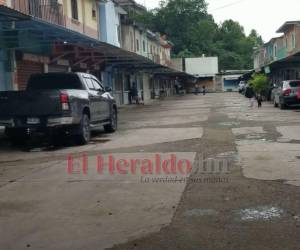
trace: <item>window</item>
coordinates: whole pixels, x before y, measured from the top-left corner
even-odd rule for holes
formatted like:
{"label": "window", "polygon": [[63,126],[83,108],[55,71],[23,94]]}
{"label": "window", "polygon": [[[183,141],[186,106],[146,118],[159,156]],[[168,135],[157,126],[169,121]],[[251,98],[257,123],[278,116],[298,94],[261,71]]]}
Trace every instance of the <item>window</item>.
{"label": "window", "polygon": [[58,0],[50,0],[50,6],[53,7],[57,7],[58,3]]}
{"label": "window", "polygon": [[143,41],[143,51],[146,52],[146,44],[144,40]]}
{"label": "window", "polygon": [[121,29],[120,25],[117,25],[117,32],[118,42],[121,43]]}
{"label": "window", "polygon": [[292,35],[292,47],[293,49],[296,48],[296,37],[294,32]]}
{"label": "window", "polygon": [[95,90],[104,92],[104,88],[103,87],[99,82],[94,79],[92,79],[92,80],[94,87]]}
{"label": "window", "polygon": [[277,57],[277,45],[274,45],[274,57]]}
{"label": "window", "polygon": [[137,38],[136,43],[136,48],[138,52],[139,50],[139,40]]}
{"label": "window", "polygon": [[71,0],[71,6],[72,18],[76,20],[78,20],[78,7],[77,0]]}
{"label": "window", "polygon": [[290,80],[290,70],[286,70],[286,80]]}
{"label": "window", "polygon": [[293,88],[300,87],[300,81],[292,81],[288,84]]}
{"label": "window", "polygon": [[89,89],[91,90],[95,90],[95,88],[93,84],[91,79],[89,78],[85,78],[86,83]]}
{"label": "window", "polygon": [[97,15],[97,9],[96,4],[97,3],[93,2],[92,9],[92,18],[95,19],[96,19]]}
{"label": "window", "polygon": [[135,50],[134,49],[134,45],[133,34],[134,33],[130,32],[130,39],[131,47],[131,51]]}

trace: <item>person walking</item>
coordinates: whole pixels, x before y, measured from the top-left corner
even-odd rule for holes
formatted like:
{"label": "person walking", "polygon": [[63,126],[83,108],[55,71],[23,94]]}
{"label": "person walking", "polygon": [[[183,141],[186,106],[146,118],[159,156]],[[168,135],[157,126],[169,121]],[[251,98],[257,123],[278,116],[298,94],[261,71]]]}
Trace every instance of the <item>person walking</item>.
{"label": "person walking", "polygon": [[263,107],[262,106],[262,98],[261,94],[259,94],[256,96],[258,107],[259,108]]}
{"label": "person walking", "polygon": [[195,95],[198,95],[199,93],[199,85],[197,84],[195,84]]}
{"label": "person walking", "polygon": [[204,86],[203,85],[202,90],[203,95],[206,95],[206,86]]}
{"label": "person walking", "polygon": [[131,92],[133,102],[136,104],[139,104],[139,99],[137,87],[137,85],[134,81]]}
{"label": "person walking", "polygon": [[249,99],[249,103],[250,103],[249,107],[253,108],[255,100],[255,93],[253,89],[252,85],[249,85],[246,89],[245,96]]}
{"label": "person walking", "polygon": [[176,95],[179,95],[180,81],[179,83],[178,77],[176,77],[175,82],[175,87]]}

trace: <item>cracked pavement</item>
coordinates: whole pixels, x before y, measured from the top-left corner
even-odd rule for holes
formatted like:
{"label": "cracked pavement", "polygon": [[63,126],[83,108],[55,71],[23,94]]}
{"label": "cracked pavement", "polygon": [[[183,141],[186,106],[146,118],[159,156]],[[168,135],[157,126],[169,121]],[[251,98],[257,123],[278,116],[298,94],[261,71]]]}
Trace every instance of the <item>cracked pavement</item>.
{"label": "cracked pavement", "polygon": [[[189,95],[167,99],[147,106],[125,107],[120,110],[120,125],[118,133],[110,135],[97,132],[89,145],[81,147],[66,147],[51,149],[45,147],[28,152],[9,146],[4,137],[0,140],[0,249],[99,249],[180,250],[253,249],[268,250],[299,249],[300,241],[300,163],[300,117],[297,109],[281,110],[273,108],[271,104],[264,103],[262,109],[249,109],[247,99],[236,93],[222,93],[203,96]],[[149,160],[154,163],[157,154],[165,161],[173,154],[179,159],[184,159],[199,167],[199,161],[206,162],[222,159],[226,161],[228,172],[192,171],[184,181],[170,181],[171,177],[165,173],[151,175],[148,183],[143,181],[145,176],[138,170],[133,173],[121,174],[109,172],[109,154],[116,160]],[[88,173],[72,174],[67,172],[67,158],[69,154],[77,155],[86,154],[88,159]],[[99,154],[105,158],[103,174],[97,172],[97,161]],[[182,174],[175,173],[175,177],[182,178]]]}

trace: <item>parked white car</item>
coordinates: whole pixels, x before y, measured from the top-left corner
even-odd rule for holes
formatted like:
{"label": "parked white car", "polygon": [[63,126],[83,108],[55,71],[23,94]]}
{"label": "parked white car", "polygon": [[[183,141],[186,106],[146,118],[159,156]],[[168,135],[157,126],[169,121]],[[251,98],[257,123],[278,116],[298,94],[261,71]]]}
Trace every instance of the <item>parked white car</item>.
{"label": "parked white car", "polygon": [[300,80],[287,80],[289,81],[284,81],[279,84],[273,91],[274,95],[274,106],[276,107],[280,106],[280,109],[283,109],[289,106],[296,106],[300,105]]}

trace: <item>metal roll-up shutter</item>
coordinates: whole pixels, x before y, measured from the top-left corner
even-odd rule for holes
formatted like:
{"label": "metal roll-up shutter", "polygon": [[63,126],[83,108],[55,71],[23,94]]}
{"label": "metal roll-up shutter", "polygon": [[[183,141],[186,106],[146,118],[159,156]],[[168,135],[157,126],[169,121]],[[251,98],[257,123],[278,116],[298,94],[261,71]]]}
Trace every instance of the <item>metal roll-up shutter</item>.
{"label": "metal roll-up shutter", "polygon": [[25,90],[29,79],[32,74],[41,73],[43,73],[44,69],[44,65],[40,63],[28,61],[22,61],[17,61],[17,81],[19,90]]}

